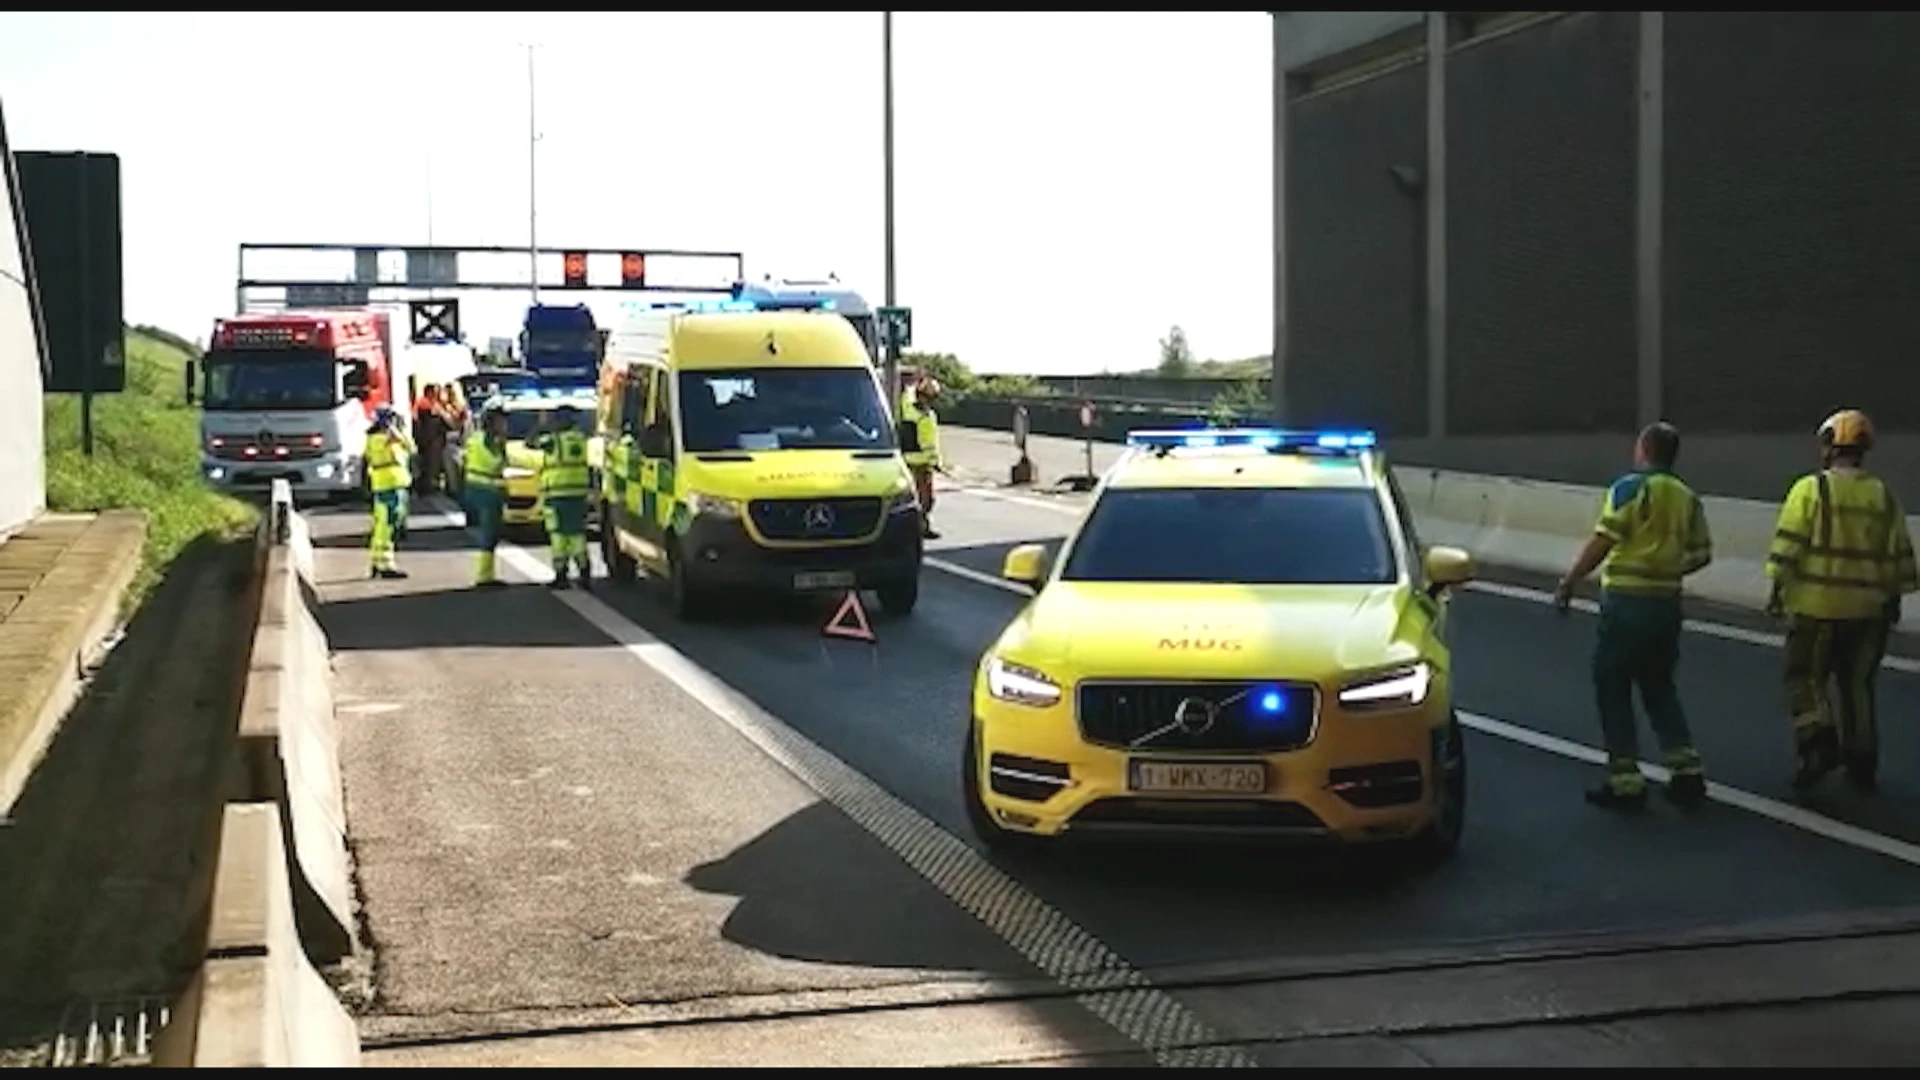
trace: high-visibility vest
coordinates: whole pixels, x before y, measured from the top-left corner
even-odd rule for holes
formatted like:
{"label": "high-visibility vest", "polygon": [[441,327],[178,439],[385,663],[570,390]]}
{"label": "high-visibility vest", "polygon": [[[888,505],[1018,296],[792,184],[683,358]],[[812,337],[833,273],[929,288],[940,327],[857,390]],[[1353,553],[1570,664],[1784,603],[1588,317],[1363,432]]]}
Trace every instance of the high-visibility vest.
{"label": "high-visibility vest", "polygon": [[589,493],[590,484],[589,449],[587,436],[575,430],[562,430],[541,440],[540,448],[542,452],[541,487],[544,498],[585,498]]}
{"label": "high-visibility vest", "polygon": [[391,432],[377,431],[368,436],[365,454],[370,489],[377,493],[407,488],[411,483],[408,448],[405,442]]}
{"label": "high-visibility vest", "polygon": [[1660,470],[1643,470],[1619,478],[1608,489],[1595,531],[1614,542],[1602,566],[1601,578],[1603,589],[1622,592],[1678,595],[1684,577],[1708,565],[1712,556],[1711,537],[1701,500],[1687,484],[1672,473]]}
{"label": "high-visibility vest", "polygon": [[497,490],[504,489],[505,446],[496,454],[490,445],[484,432],[475,431],[467,438],[464,455],[465,483],[470,487]]}
{"label": "high-visibility vest", "polygon": [[1920,576],[1905,518],[1897,498],[1883,481],[1860,470],[1843,468],[1812,473],[1797,480],[1782,505],[1768,557],[1767,573],[1779,583],[1782,605],[1790,613],[1819,619],[1863,619],[1880,617],[1891,600],[1920,588]]}
{"label": "high-visibility vest", "polygon": [[903,392],[900,407],[901,421],[913,424],[919,443],[918,449],[903,452],[903,458],[911,468],[930,468],[939,464],[937,415],[931,410],[921,406],[911,391]]}

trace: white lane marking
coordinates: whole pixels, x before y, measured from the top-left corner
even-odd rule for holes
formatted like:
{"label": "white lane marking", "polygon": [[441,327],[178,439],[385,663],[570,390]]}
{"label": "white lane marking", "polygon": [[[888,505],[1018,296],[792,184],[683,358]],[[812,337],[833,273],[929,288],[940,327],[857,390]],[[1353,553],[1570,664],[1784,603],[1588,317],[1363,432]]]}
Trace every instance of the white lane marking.
{"label": "white lane marking", "polygon": [[[1683,624],[1685,629],[1699,634],[1756,646],[1783,648],[1786,640],[1781,634],[1695,619],[1686,619]],[[956,487],[949,490],[993,500],[1037,508],[1078,518],[1083,512],[1080,507],[972,487]],[[1543,590],[1492,581],[1473,581],[1466,584],[1467,589],[1484,594],[1548,605],[1552,603],[1552,593]],[[1882,668],[1920,675],[1920,659],[1889,655],[1882,659]],[[1594,601],[1583,598],[1573,598],[1572,608],[1588,614],[1597,614],[1598,606]]]}
{"label": "white lane marking", "polygon": [[1024,596],[1032,596],[1031,591],[1025,587],[1002,578],[930,555],[923,555],[923,563],[945,572],[980,584],[1005,590]]}
{"label": "white lane marking", "polygon": [[[1711,781],[1707,784],[1710,799],[1833,840],[1920,867],[1920,846],[1843,822],[1803,808]],[[1459,715],[1462,723],[1470,728],[1559,755],[1598,765],[1606,763],[1606,755],[1600,750],[1483,715],[1462,711]],[[1670,775],[1666,768],[1644,762],[1639,765],[1643,775],[1658,783],[1666,783]]]}
{"label": "white lane marking", "polygon": [[[1169,1067],[1259,1067],[1257,1062],[1231,1046],[1118,954],[979,855],[971,847],[742,696],[666,642],[661,641],[589,593],[556,593],[558,599],[642,662],[665,677],[847,815],[931,883],[1065,989],[1075,993],[1080,1004]],[[502,543],[499,555],[511,568],[536,581],[549,573],[528,550]]]}
{"label": "white lane marking", "polygon": [[[1710,781],[1707,789],[1710,799],[1836,841],[1920,867],[1920,845],[1854,826],[1807,809]],[[1458,714],[1463,724],[1475,730],[1589,764],[1604,765],[1607,757],[1602,750],[1491,717],[1462,710]],[[1026,596],[1031,594],[1021,586],[948,561],[927,557],[926,564],[963,578]],[[1639,763],[1642,774],[1660,784],[1669,779],[1668,769],[1646,762]]]}

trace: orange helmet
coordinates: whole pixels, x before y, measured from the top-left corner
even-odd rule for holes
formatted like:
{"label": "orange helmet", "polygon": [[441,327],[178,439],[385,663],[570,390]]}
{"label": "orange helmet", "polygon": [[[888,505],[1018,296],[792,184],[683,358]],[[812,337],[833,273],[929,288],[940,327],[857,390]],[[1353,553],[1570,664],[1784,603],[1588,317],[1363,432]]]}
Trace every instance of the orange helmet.
{"label": "orange helmet", "polygon": [[1865,413],[1856,409],[1844,409],[1831,414],[1818,429],[1819,438],[1824,446],[1838,448],[1871,449],[1874,439],[1874,429],[1871,421]]}

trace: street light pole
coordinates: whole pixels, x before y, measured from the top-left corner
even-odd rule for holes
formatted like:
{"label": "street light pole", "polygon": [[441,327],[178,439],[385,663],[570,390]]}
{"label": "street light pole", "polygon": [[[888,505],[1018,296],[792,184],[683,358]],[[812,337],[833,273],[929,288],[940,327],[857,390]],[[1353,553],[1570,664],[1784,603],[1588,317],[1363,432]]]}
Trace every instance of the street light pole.
{"label": "street light pole", "polygon": [[[883,12],[883,147],[884,169],[884,304],[890,308],[896,305],[894,179],[893,67],[892,60],[892,12]],[[886,349],[885,374],[891,407],[897,408],[901,393],[898,344],[889,333]]]}
{"label": "street light pole", "polygon": [[535,87],[535,45],[527,44],[529,123],[529,249],[530,283],[532,302],[537,305],[539,292],[538,284],[537,211],[537,121]]}

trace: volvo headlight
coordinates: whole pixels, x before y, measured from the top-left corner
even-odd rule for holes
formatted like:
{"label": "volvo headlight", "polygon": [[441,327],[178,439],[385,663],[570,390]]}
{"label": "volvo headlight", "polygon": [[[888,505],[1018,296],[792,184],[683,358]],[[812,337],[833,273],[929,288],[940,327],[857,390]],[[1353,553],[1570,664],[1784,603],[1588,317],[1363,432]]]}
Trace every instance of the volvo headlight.
{"label": "volvo headlight", "polygon": [[1339,692],[1339,701],[1347,711],[1357,711],[1411,708],[1424,702],[1431,686],[1432,668],[1425,662],[1420,662],[1396,669],[1372,675],[1348,685]]}
{"label": "volvo headlight", "polygon": [[742,504],[737,500],[695,492],[689,495],[687,501],[690,510],[696,515],[727,519],[738,519],[742,512]]}
{"label": "volvo headlight", "polygon": [[1046,707],[1056,704],[1062,696],[1061,687],[1042,672],[1020,665],[1007,662],[996,656],[988,661],[987,678],[989,692],[995,699],[1036,707]]}
{"label": "volvo headlight", "polygon": [[920,509],[916,492],[910,488],[892,496],[887,507],[887,514],[894,514],[914,512]]}

